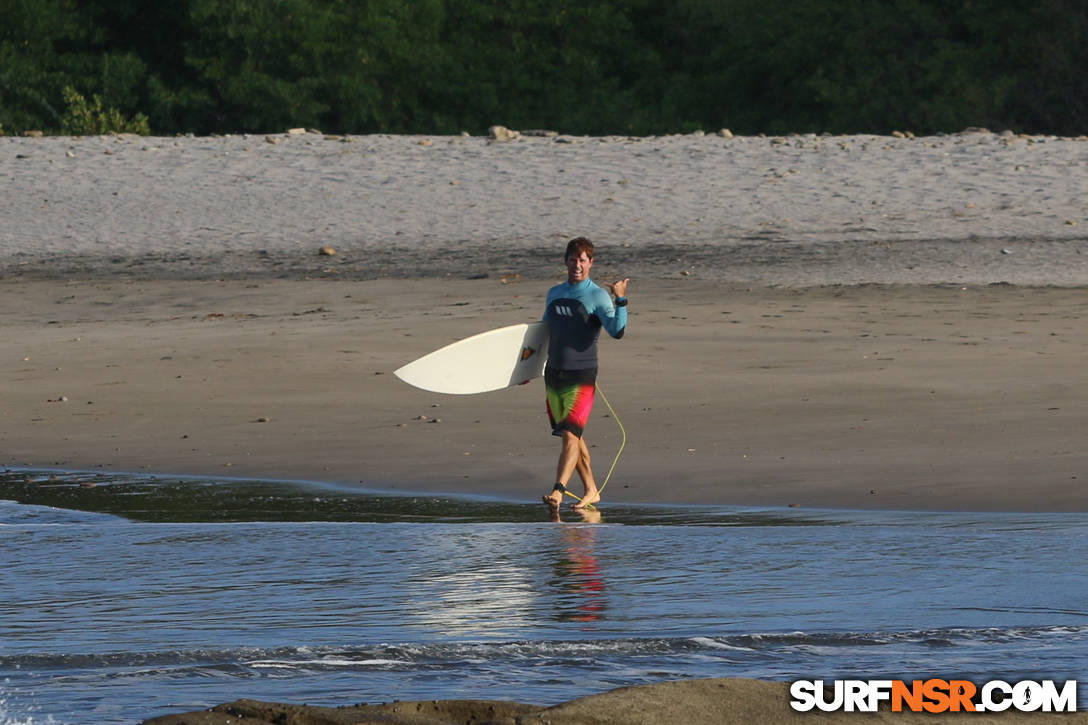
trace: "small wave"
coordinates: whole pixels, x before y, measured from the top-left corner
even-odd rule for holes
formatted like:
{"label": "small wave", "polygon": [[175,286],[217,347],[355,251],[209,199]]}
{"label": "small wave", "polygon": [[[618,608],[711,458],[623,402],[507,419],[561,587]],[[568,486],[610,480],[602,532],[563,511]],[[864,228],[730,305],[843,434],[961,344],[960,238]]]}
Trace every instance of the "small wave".
{"label": "small wave", "polygon": [[1088,626],[1049,625],[1045,626],[964,628],[958,627],[901,631],[865,632],[767,633],[716,638],[705,638],[720,645],[724,644],[756,650],[781,647],[806,646],[839,647],[873,646],[873,647],[908,644],[932,647],[1030,640],[1057,635],[1068,636],[1088,636]]}
{"label": "small wave", "polygon": [[690,640],[698,646],[712,649],[725,650],[729,650],[745,652],[751,652],[755,651],[752,647],[742,646],[731,644],[725,641],[708,637],[697,637]]}
{"label": "small wave", "polygon": [[386,659],[359,659],[337,658],[325,658],[321,659],[310,659],[270,661],[255,661],[242,663],[249,667],[277,669],[293,669],[313,667],[322,668],[386,667],[393,666],[402,666],[410,663],[404,660]]}
{"label": "small wave", "polygon": [[995,628],[951,628],[873,632],[797,632],[734,634],[665,638],[628,638],[572,640],[536,640],[492,642],[400,643],[335,647],[283,647],[271,649],[249,648],[155,652],[120,652],[105,654],[28,654],[0,656],[0,669],[34,671],[196,667],[287,668],[309,667],[340,668],[414,666],[454,662],[609,657],[655,657],[699,651],[712,652],[763,653],[809,647],[838,648],[909,646],[925,648],[1016,643],[1059,637],[1067,641],[1088,637],[1088,626],[1054,626]]}
{"label": "small wave", "polygon": [[0,529],[51,526],[61,526],[75,524],[90,524],[123,520],[112,515],[53,507],[48,505],[33,505],[5,499],[0,501]]}
{"label": "small wave", "polygon": [[[463,697],[533,699],[545,689],[559,701],[621,686],[687,678],[730,677],[789,680],[812,676],[911,677],[924,674],[960,675],[990,679],[1083,678],[1083,654],[1088,627],[1055,627],[918,629],[906,631],[856,632],[752,632],[653,638],[623,637],[591,639],[418,642],[331,646],[248,647],[71,655],[31,654],[0,657],[0,667],[14,682],[13,691],[34,693],[66,722],[103,722],[75,716],[80,698],[108,698],[115,708],[120,700],[126,712],[145,712],[165,692],[198,692],[212,703],[235,697],[241,681],[250,697],[273,700],[285,691],[321,693],[336,689],[367,700],[394,691],[404,700]],[[0,701],[0,725],[55,725],[52,720],[39,720],[32,709]],[[1024,653],[1042,653],[1042,657],[1026,657]]]}

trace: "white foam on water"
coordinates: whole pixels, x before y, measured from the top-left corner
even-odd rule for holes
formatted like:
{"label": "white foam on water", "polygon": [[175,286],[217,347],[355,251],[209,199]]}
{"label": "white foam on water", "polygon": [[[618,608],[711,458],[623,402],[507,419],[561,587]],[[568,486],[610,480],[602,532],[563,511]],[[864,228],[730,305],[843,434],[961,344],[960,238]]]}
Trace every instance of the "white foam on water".
{"label": "white foam on water", "polygon": [[755,651],[753,648],[733,645],[727,643],[716,639],[705,637],[694,637],[691,641],[703,647],[711,649],[729,650],[745,652],[751,652]]}
{"label": "white foam on water", "polygon": [[9,712],[9,702],[6,697],[0,696],[0,725],[59,725],[52,715],[48,715],[41,717],[26,713],[19,713]]}
{"label": "white foam on water", "polygon": [[375,666],[397,666],[409,664],[401,660],[383,659],[375,659],[357,660],[338,658],[324,658],[320,659],[288,661],[257,661],[245,663],[247,666],[260,669],[298,669],[313,666],[334,668],[339,667],[349,668]]}

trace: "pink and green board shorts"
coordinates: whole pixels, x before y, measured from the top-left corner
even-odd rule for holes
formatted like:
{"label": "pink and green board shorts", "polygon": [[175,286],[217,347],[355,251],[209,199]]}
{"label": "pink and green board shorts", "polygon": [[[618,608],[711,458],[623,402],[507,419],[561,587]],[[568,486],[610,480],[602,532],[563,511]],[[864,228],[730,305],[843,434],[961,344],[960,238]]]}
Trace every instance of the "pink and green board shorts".
{"label": "pink and green board shorts", "polygon": [[554,435],[561,436],[563,431],[568,430],[580,438],[588,421],[595,397],[596,369],[566,371],[547,368],[545,372],[545,385],[547,410]]}

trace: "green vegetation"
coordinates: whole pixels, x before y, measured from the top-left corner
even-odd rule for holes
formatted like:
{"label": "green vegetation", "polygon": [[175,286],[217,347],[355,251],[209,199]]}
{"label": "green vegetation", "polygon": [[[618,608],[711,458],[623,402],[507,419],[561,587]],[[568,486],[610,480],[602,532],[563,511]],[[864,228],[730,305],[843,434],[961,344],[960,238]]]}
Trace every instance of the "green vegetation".
{"label": "green vegetation", "polygon": [[62,91],[67,108],[62,119],[62,133],[66,135],[100,135],[110,133],[133,133],[147,136],[150,132],[147,116],[137,113],[134,119],[126,119],[121,112],[113,108],[104,109],[102,99],[95,94],[90,103],[71,87],[67,87]]}
{"label": "green vegetation", "polygon": [[1081,0],[622,0],[181,0],[166,4],[136,0],[0,0],[0,129],[13,134],[32,129],[61,133],[153,130],[157,133],[270,132],[303,125],[341,133],[478,133],[495,123],[517,128],[551,128],[569,133],[638,135],[729,127],[736,133],[954,131],[970,126],[1072,135],[1088,133],[1088,6]]}

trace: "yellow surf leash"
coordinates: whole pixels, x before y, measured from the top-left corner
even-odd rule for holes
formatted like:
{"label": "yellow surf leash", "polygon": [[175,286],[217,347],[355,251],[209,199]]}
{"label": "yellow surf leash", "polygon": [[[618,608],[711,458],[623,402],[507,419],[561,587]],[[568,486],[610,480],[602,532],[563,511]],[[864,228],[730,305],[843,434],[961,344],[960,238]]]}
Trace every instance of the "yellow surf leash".
{"label": "yellow surf leash", "polygon": [[[619,427],[621,434],[621,443],[603,483],[598,489],[598,493],[602,492],[607,485],[613,473],[626,444],[626,432],[624,427],[599,384],[595,384],[597,390],[609,411]],[[568,490],[564,489],[564,493],[581,502],[582,498],[572,493]],[[588,504],[585,508],[594,508],[594,504]]]}

